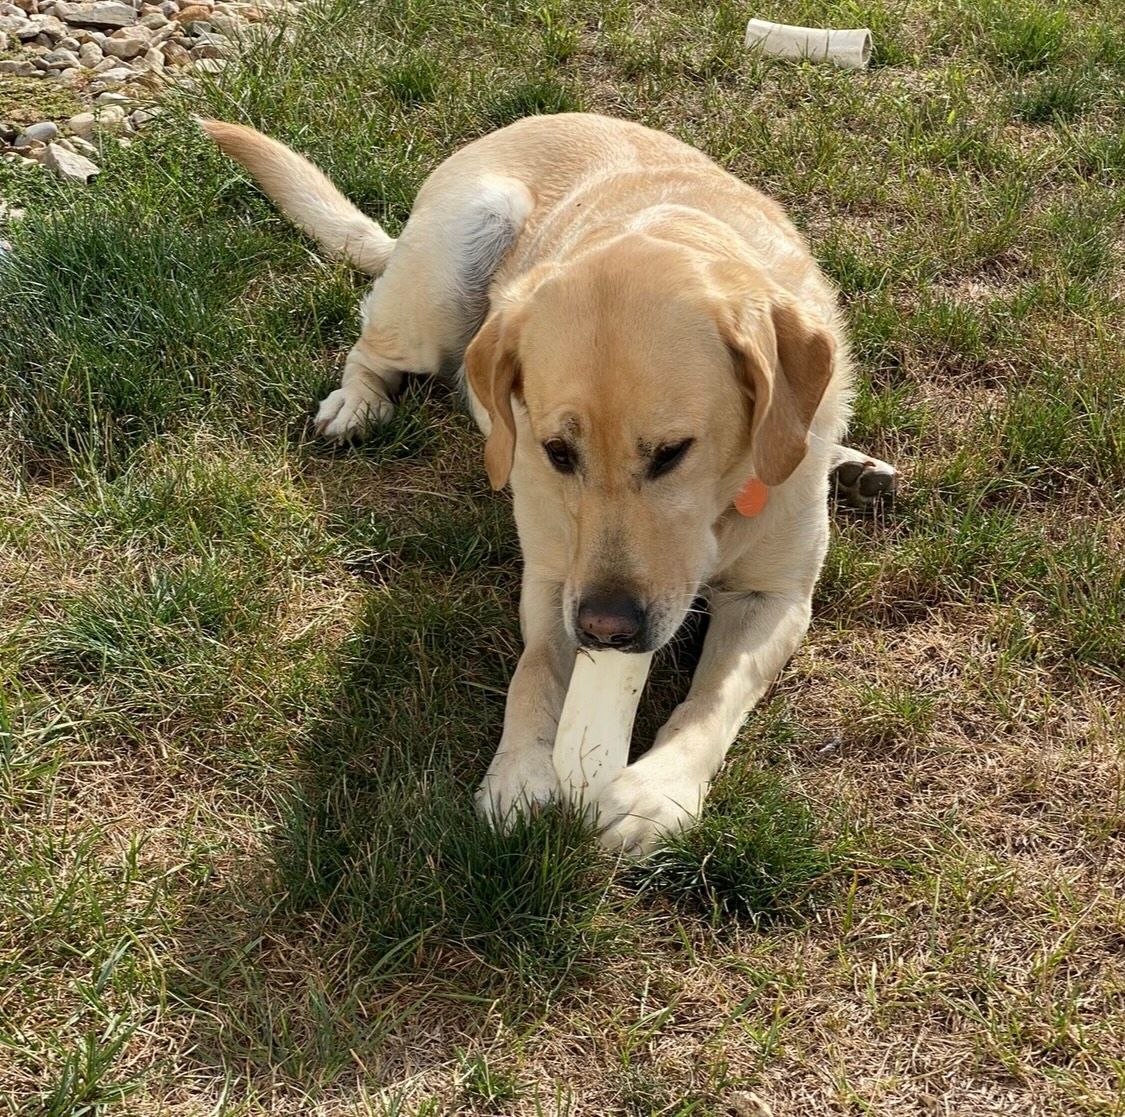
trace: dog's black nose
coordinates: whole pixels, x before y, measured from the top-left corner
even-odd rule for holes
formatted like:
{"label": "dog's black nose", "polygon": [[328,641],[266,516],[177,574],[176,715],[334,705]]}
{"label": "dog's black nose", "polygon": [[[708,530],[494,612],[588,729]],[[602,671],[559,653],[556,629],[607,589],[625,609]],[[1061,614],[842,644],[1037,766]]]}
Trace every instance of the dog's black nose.
{"label": "dog's black nose", "polygon": [[580,643],[589,647],[613,647],[624,648],[636,642],[645,625],[646,618],[643,608],[631,597],[622,591],[610,591],[591,594],[580,601],[577,616],[577,626]]}

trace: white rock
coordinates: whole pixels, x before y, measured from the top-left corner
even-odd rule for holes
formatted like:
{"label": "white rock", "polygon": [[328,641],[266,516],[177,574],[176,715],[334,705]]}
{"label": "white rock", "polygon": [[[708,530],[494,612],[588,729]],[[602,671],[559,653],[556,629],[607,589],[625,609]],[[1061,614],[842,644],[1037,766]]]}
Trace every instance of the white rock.
{"label": "white rock", "polygon": [[100,78],[103,83],[125,83],[133,80],[136,76],[135,70],[127,66],[120,66],[120,67],[100,73]]}
{"label": "white rock", "polygon": [[29,18],[24,27],[17,33],[17,37],[24,41],[35,39],[42,35],[48,36],[48,41],[52,42],[66,35],[68,30],[61,21],[52,16],[37,15]]}
{"label": "white rock", "polygon": [[215,43],[204,42],[192,48],[191,54],[192,59],[218,59],[228,57],[231,53],[231,48]]}
{"label": "white rock", "polygon": [[36,73],[36,68],[32,63],[21,59],[22,60],[4,60],[0,61],[0,75],[23,76],[31,76]]}
{"label": "white rock", "polygon": [[189,62],[191,57],[189,51],[175,41],[171,41],[164,44],[161,51],[167,65],[178,66],[184,65]]}
{"label": "white rock", "polygon": [[53,70],[65,69],[80,66],[80,57],[75,52],[64,49],[55,49],[42,56],[39,62],[45,64],[45,68]]}
{"label": "white rock", "polygon": [[65,49],[77,52],[81,45],[78,39],[68,34],[59,39],[55,45],[59,49]]}
{"label": "white rock", "polygon": [[74,152],[70,152],[56,144],[52,144],[47,147],[43,164],[65,180],[86,183],[93,177],[100,173],[100,168],[84,156]]}
{"label": "white rock", "polygon": [[17,37],[19,32],[30,22],[23,13],[14,13],[2,12],[0,15],[0,32]]}
{"label": "white rock", "polygon": [[242,21],[232,14],[216,12],[210,17],[210,22],[214,30],[227,36],[236,36],[242,29],[243,25]]}
{"label": "white rock", "polygon": [[144,60],[151,69],[162,70],[165,63],[164,57],[160,49],[156,47],[152,47],[144,54]]}
{"label": "white rock", "polygon": [[86,139],[93,135],[96,127],[96,118],[94,112],[83,112],[71,117],[66,121],[65,128],[71,135]]}
{"label": "white rock", "polygon": [[125,94],[114,92],[107,92],[101,94],[95,98],[95,104],[101,106],[119,105],[124,106],[131,104],[134,99]]}
{"label": "white rock", "polygon": [[8,35],[4,32],[0,31],[0,52],[8,51]]}
{"label": "white rock", "polygon": [[80,68],[75,67],[62,70],[52,71],[42,75],[46,79],[59,84],[70,85],[77,85],[82,79],[82,72]]}
{"label": "white rock", "polygon": [[227,67],[227,60],[215,58],[200,58],[193,61],[190,68],[197,73],[216,75],[222,72]]}
{"label": "white rock", "polygon": [[120,60],[112,58],[102,57],[104,58],[93,67],[94,72],[100,74],[120,66]]}
{"label": "white rock", "polygon": [[138,109],[128,118],[135,129],[139,129],[162,114],[163,110],[158,106]]}
{"label": "white rock", "polygon": [[92,41],[81,46],[78,52],[80,63],[84,68],[94,68],[103,58],[103,53],[100,46]]}
{"label": "white rock", "polygon": [[94,158],[99,154],[99,150],[96,145],[88,141],[77,136],[72,136],[67,142],[72,150],[90,158]]}
{"label": "white rock", "polygon": [[117,133],[124,130],[126,119],[126,109],[121,104],[110,104],[100,109],[96,115],[95,131],[102,131]]}
{"label": "white rock", "polygon": [[18,148],[20,138],[25,137],[29,139],[45,143],[52,141],[59,135],[59,127],[49,120],[29,126],[25,129],[21,137],[17,137],[15,144]]}
{"label": "white rock", "polygon": [[169,21],[168,17],[158,10],[155,10],[141,17],[139,21],[140,25],[153,30],[161,28],[167,25]]}
{"label": "white rock", "polygon": [[137,19],[137,14],[133,6],[113,0],[98,0],[93,3],[66,3],[57,5],[55,10],[60,10],[60,16],[66,23],[76,26],[105,27],[123,27],[133,25]]}
{"label": "white rock", "polygon": [[121,38],[113,37],[106,40],[102,48],[105,55],[125,60],[133,59],[143,54],[149,48],[149,41],[147,36],[129,35]]}

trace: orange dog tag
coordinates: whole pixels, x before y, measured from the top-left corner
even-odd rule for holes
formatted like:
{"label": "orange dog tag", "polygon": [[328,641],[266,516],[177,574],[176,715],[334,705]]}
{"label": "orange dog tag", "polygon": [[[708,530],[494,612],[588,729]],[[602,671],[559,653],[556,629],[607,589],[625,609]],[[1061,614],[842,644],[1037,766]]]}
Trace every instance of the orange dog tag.
{"label": "orange dog tag", "polygon": [[736,496],[734,502],[735,507],[741,515],[748,518],[756,516],[764,510],[768,501],[769,492],[767,486],[757,478],[750,478]]}

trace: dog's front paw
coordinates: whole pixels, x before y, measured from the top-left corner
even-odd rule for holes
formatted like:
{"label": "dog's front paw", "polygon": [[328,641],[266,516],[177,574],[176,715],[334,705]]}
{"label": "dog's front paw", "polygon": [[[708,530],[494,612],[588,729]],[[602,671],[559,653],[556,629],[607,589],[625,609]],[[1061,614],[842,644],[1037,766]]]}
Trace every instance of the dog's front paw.
{"label": "dog's front paw", "polygon": [[513,748],[501,744],[475,797],[478,811],[495,827],[505,828],[517,813],[546,805],[557,797],[559,790],[558,780],[553,766],[551,750],[538,745]]}
{"label": "dog's front paw", "polygon": [[350,387],[333,390],[321,403],[314,420],[314,428],[317,434],[331,441],[342,442],[361,437],[372,427],[387,422],[393,414],[394,407],[390,400],[377,392],[364,388]]}
{"label": "dog's front paw", "polygon": [[677,765],[673,756],[666,760],[659,755],[642,758],[619,773],[597,798],[598,822],[603,828],[599,839],[606,849],[637,858],[651,852],[663,837],[689,827],[697,819],[707,788],[706,784],[682,775],[682,765]]}

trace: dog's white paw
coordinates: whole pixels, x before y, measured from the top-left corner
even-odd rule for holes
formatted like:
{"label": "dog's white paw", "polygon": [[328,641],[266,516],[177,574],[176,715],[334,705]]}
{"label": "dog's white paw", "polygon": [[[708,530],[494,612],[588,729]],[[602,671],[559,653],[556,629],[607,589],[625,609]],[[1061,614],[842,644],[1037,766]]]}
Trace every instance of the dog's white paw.
{"label": "dog's white paw", "polygon": [[314,420],[314,427],[317,434],[331,441],[347,441],[360,437],[373,427],[387,422],[393,414],[394,406],[386,397],[368,389],[350,387],[333,390],[321,403]]}
{"label": "dog's white paw", "polygon": [[649,854],[664,836],[678,832],[692,825],[698,816],[707,788],[706,784],[684,776],[681,764],[676,764],[674,754],[667,759],[659,754],[643,757],[620,772],[602,792],[597,801],[598,821],[603,828],[599,840],[606,849],[637,858]]}
{"label": "dog's white paw", "polygon": [[502,743],[482,783],[476,793],[476,806],[481,815],[495,827],[506,827],[517,813],[546,805],[558,796],[559,787],[550,749],[537,745],[508,749]]}

